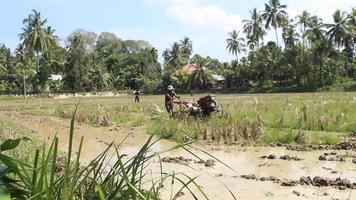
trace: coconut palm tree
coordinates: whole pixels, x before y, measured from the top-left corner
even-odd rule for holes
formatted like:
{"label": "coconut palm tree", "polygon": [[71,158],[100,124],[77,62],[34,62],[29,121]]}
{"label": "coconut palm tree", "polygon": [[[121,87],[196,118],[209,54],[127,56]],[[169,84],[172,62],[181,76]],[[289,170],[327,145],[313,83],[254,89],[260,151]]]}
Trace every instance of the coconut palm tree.
{"label": "coconut palm tree", "polygon": [[32,52],[33,51],[37,52],[36,53],[37,61],[37,72],[39,69],[39,53],[40,53],[48,49],[51,45],[55,43],[55,40],[53,35],[54,31],[51,27],[45,27],[46,23],[47,23],[47,19],[42,20],[41,15],[41,13],[35,10],[32,11],[34,12],[30,14],[27,18],[23,20],[24,28],[22,28],[23,32],[19,35],[23,43],[25,48]]}
{"label": "coconut palm tree", "polygon": [[321,19],[317,16],[312,16],[314,17],[311,17],[306,30],[306,36],[310,42],[314,42],[324,38],[325,36],[326,31],[324,29],[324,25]]}
{"label": "coconut palm tree", "polygon": [[210,84],[214,82],[214,78],[212,72],[206,67],[211,63],[207,62],[203,62],[205,63],[198,63],[199,69],[195,70],[191,75],[191,85],[194,85],[194,89],[197,86],[201,88],[207,88],[208,84]]}
{"label": "coconut palm tree", "polygon": [[150,54],[152,58],[155,62],[158,60],[158,50],[156,48],[152,47],[151,49],[150,47]]}
{"label": "coconut palm tree", "polygon": [[226,40],[227,44],[227,47],[228,51],[237,57],[237,54],[240,53],[242,52],[240,51],[244,51],[244,39],[239,37],[239,32],[236,31],[236,30],[232,30],[234,31],[228,33],[228,39]]}
{"label": "coconut palm tree", "polygon": [[31,57],[30,52],[22,45],[24,44],[19,44],[16,50],[16,53],[18,57],[19,58],[17,64],[16,62],[16,67],[20,69],[22,69],[23,73],[23,92],[24,98],[26,101],[27,91],[27,87],[26,83],[27,75],[27,69],[28,67],[31,63]]}
{"label": "coconut palm tree", "polygon": [[166,64],[167,70],[172,69],[173,71],[179,67],[183,65],[184,61],[182,50],[179,44],[180,43],[174,42],[171,47],[171,49],[167,49],[163,52],[162,57],[163,55]]}
{"label": "coconut palm tree", "polygon": [[189,58],[193,51],[193,44],[189,37],[184,37],[183,40],[180,41],[180,45],[182,49],[182,52]]}
{"label": "coconut palm tree", "polygon": [[346,49],[350,49],[351,54],[350,54],[352,58],[356,42],[356,8],[353,8],[351,12],[348,16],[347,23],[347,32],[345,38],[344,36],[344,41],[345,47]]}
{"label": "coconut palm tree", "polygon": [[280,0],[270,0],[269,3],[270,4],[265,4],[265,9],[263,15],[262,13],[262,17],[266,20],[265,28],[267,29],[271,26],[274,28],[276,36],[276,40],[277,46],[279,46],[277,28],[282,27],[286,24],[288,17],[288,15],[285,9],[287,8],[287,5],[281,5],[279,1]]}
{"label": "coconut palm tree", "polygon": [[301,15],[298,15],[297,18],[297,24],[299,24],[301,26],[300,29],[302,33],[303,47],[304,49],[305,47],[305,43],[306,31],[307,27],[310,22],[311,18],[310,13],[308,11],[304,10]]}
{"label": "coconut palm tree", "polygon": [[282,37],[284,41],[285,45],[286,48],[290,48],[290,47],[294,46],[296,40],[297,41],[299,37],[299,34],[295,31],[295,27],[291,24],[288,25],[283,28]]}
{"label": "coconut palm tree", "polygon": [[249,39],[248,43],[250,43],[257,44],[258,46],[260,40],[263,40],[263,38],[266,33],[266,32],[263,27],[262,24],[263,19],[259,12],[258,12],[256,8],[255,8],[251,11],[249,11],[251,15],[251,19],[249,20],[243,20],[244,25],[243,28],[244,33],[247,34],[247,38]]}
{"label": "coconut palm tree", "polygon": [[334,41],[337,44],[339,52],[340,52],[340,48],[343,42],[343,40],[347,33],[348,32],[347,28],[347,22],[348,18],[347,17],[346,12],[342,12],[339,10],[337,10],[333,15],[334,24],[325,24],[325,27],[328,28],[328,32],[327,33],[329,36],[330,41]]}

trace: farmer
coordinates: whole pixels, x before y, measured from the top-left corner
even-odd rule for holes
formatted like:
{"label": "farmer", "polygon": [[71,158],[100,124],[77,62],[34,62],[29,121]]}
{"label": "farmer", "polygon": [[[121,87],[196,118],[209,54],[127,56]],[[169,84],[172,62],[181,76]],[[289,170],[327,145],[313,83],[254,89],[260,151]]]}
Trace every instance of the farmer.
{"label": "farmer", "polygon": [[176,98],[180,98],[178,97],[177,97],[173,87],[174,86],[170,85],[168,86],[168,90],[165,96],[165,106],[168,113],[172,116],[173,115],[173,111],[174,99]]}
{"label": "farmer", "polygon": [[139,100],[140,90],[138,89],[137,88],[134,92],[135,98],[135,102],[138,102],[139,104],[140,98]]}

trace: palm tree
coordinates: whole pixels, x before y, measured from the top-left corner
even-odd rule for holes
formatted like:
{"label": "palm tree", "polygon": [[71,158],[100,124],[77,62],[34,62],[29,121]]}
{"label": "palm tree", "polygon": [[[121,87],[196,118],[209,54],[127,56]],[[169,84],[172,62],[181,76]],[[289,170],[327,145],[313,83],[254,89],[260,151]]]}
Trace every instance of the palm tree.
{"label": "palm tree", "polygon": [[350,55],[352,58],[356,42],[356,8],[353,8],[351,12],[348,16],[347,23],[347,31],[346,35],[344,39],[345,48],[347,49],[351,49],[349,51],[351,52]]}
{"label": "palm tree", "polygon": [[27,66],[30,65],[31,60],[30,56],[30,52],[28,52],[28,50],[24,48],[23,44],[19,44],[16,50],[16,53],[19,58],[19,62],[16,63],[16,67],[24,69],[23,70],[23,91],[24,99],[26,100],[27,93],[26,89],[27,89],[26,83],[27,71]]}
{"label": "palm tree", "polygon": [[191,75],[191,85],[198,86],[201,88],[207,88],[208,84],[214,82],[214,78],[212,73],[207,67],[209,64],[209,62],[206,62],[202,63],[198,63],[199,69],[195,70]]}
{"label": "palm tree", "polygon": [[308,11],[304,10],[301,15],[298,15],[297,18],[297,22],[301,27],[300,29],[302,33],[303,47],[304,48],[305,48],[305,44],[306,30],[307,27],[310,22],[311,18],[310,13]]}
{"label": "palm tree", "polygon": [[163,56],[166,63],[167,70],[168,69],[176,69],[184,64],[184,60],[182,56],[182,50],[179,44],[180,43],[174,42],[170,49],[166,49],[163,53],[162,56]]}
{"label": "palm tree", "polygon": [[237,30],[232,30],[234,31],[228,33],[229,36],[227,40],[226,39],[227,45],[227,47],[228,51],[237,57],[237,54],[240,53],[242,52],[240,51],[244,51],[244,39],[239,37],[239,32],[235,31]]}
{"label": "palm tree", "polygon": [[312,16],[314,17],[311,17],[306,30],[306,36],[310,42],[314,42],[324,38],[326,36],[324,35],[326,31],[324,29],[324,25],[321,19],[317,16]]}
{"label": "palm tree", "polygon": [[285,43],[285,47],[288,48],[292,47],[293,46],[294,46],[296,40],[297,42],[299,35],[295,30],[295,27],[291,24],[287,26],[286,26],[283,28],[282,37]]}
{"label": "palm tree", "polygon": [[347,33],[348,32],[347,27],[347,21],[348,19],[346,13],[339,10],[337,10],[333,15],[334,24],[327,24],[324,26],[328,28],[328,32],[327,33],[329,36],[330,41],[334,41],[337,44],[339,52],[340,52],[340,48],[343,42],[343,40]]}
{"label": "palm tree", "polygon": [[262,24],[263,19],[259,12],[258,12],[256,8],[255,8],[251,11],[249,11],[251,15],[251,20],[243,20],[244,25],[243,28],[244,33],[247,34],[247,38],[249,39],[248,43],[250,43],[257,44],[258,46],[260,40],[263,40],[263,38],[266,33],[266,32],[263,27]]}
{"label": "palm tree", "polygon": [[193,51],[193,46],[192,46],[193,44],[189,37],[184,37],[183,40],[180,41],[180,45],[182,49],[182,52],[189,58]]}
{"label": "palm tree", "polygon": [[187,89],[189,81],[189,75],[186,73],[180,70],[178,70],[174,72],[170,77],[173,82],[176,87],[180,87],[182,89]]}
{"label": "palm tree", "polygon": [[51,27],[43,27],[47,24],[47,19],[42,20],[41,17],[41,13],[33,9],[33,13],[28,16],[29,17],[25,19],[24,18],[23,23],[26,27],[22,28],[23,32],[19,35],[21,40],[22,40],[25,47],[27,49],[30,51],[34,51],[36,52],[37,62],[37,72],[39,69],[39,53],[44,51],[48,49],[51,45],[55,43],[55,40],[53,35],[54,31]]}
{"label": "palm tree", "polygon": [[262,17],[266,20],[265,28],[267,29],[271,26],[275,29],[276,39],[277,46],[279,46],[277,28],[282,27],[286,24],[288,16],[287,12],[285,10],[287,7],[287,5],[281,5],[279,1],[280,0],[270,0],[269,3],[270,4],[265,4],[265,9],[263,15],[262,13]]}
{"label": "palm tree", "polygon": [[150,47],[150,54],[152,58],[154,61],[155,63],[158,59],[158,50],[156,48],[152,47],[151,49]]}

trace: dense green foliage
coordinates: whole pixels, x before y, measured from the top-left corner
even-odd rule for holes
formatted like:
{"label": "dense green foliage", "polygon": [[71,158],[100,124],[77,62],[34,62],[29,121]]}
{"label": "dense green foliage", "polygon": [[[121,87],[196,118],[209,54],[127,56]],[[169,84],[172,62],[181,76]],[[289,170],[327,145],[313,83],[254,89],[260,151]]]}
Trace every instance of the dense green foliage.
{"label": "dense green foliage", "polygon": [[[324,24],[320,18],[304,11],[294,19],[290,18],[286,11],[287,5],[283,5],[277,0],[270,0],[264,10],[258,11],[256,8],[250,11],[251,19],[243,20],[244,25],[242,32],[246,34],[246,38],[242,38],[237,30],[231,31],[228,35],[226,48],[232,54],[240,57],[230,63],[222,63],[209,57],[205,58],[198,55],[185,54],[183,42],[175,43],[164,52],[166,78],[181,66],[190,63],[202,63],[214,74],[222,75],[226,78],[225,89],[232,90],[242,90],[267,91],[263,88],[302,88],[312,90],[334,84],[356,79],[355,71],[356,65],[354,58],[355,54],[356,26],[355,21],[356,13],[354,8],[349,14],[338,10],[333,14],[333,24]],[[186,86],[184,76],[180,73],[178,77],[173,75],[177,81],[168,78],[162,79],[168,83]],[[274,29],[276,36],[276,42],[270,41],[264,42],[264,37],[270,28]],[[279,31],[282,33],[283,45],[278,41]],[[197,88],[193,83],[189,81],[188,85]],[[198,66],[203,69],[203,64]]]}
{"label": "dense green foliage", "polygon": [[[4,45],[0,45],[0,93],[26,93],[26,90],[33,93],[50,91],[55,92],[78,92],[120,90],[127,88],[139,88],[151,93],[170,84],[182,90],[193,89],[210,89],[216,80],[213,75],[219,75],[225,78],[223,86],[224,90],[253,91],[275,91],[279,88],[304,89],[313,90],[340,83],[354,81],[356,77],[355,49],[356,33],[356,11],[354,7],[349,13],[338,10],[333,13],[333,23],[324,23],[321,18],[304,11],[294,19],[287,15],[287,7],[278,0],[271,0],[265,5],[263,10],[253,9],[250,13],[252,18],[243,20],[243,30],[232,30],[226,39],[227,51],[237,57],[229,63],[223,63],[216,59],[193,54],[193,42],[187,37],[173,44],[163,52],[163,67],[158,61],[157,50],[146,41],[138,40],[122,40],[113,33],[105,32],[99,34],[81,29],[76,30],[68,36],[66,42],[60,42],[51,26],[47,25],[47,19],[43,19],[40,12],[34,11],[23,21],[24,27],[19,36],[22,42],[14,52]],[[185,72],[179,69],[188,64],[195,64],[199,69],[195,72]],[[272,28],[276,35],[276,41],[264,41],[267,31]],[[61,75],[62,80],[53,80],[53,75]]]}
{"label": "dense green foliage", "polygon": [[[120,90],[126,88],[143,88],[152,89],[161,75],[161,67],[158,61],[157,50],[151,46],[148,42],[140,40],[122,40],[112,33],[104,32],[97,36],[97,34],[80,29],[78,29],[68,36],[65,47],[60,46],[60,42],[54,34],[54,30],[50,26],[46,26],[47,20],[42,20],[40,12],[34,11],[24,21],[24,25],[23,32],[19,35],[21,43],[12,55],[10,49],[3,45],[0,46],[0,92],[7,94],[16,94],[28,91],[33,93],[50,91],[55,92],[80,92],[89,91]],[[60,80],[52,80],[52,75],[58,75],[63,78]]]}

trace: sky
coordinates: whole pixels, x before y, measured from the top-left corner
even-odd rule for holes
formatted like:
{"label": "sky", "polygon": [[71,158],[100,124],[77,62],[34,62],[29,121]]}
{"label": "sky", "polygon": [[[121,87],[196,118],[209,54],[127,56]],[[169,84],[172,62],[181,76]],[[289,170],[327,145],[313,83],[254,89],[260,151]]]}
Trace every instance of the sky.
{"label": "sky", "polygon": [[[209,56],[224,61],[229,61],[235,58],[226,49],[226,43],[227,33],[235,29],[242,33],[242,20],[250,18],[249,10],[254,8],[263,9],[268,0],[2,0],[0,4],[0,42],[13,49],[18,45],[19,41],[18,35],[23,27],[22,21],[31,13],[32,9],[40,11],[42,16],[48,20],[48,24],[56,30],[55,34],[60,38],[66,38],[70,33],[79,28],[98,33],[106,31],[112,32],[122,39],[139,39],[146,40],[159,50],[160,54],[174,42],[187,37],[192,39],[194,52],[203,56]],[[327,23],[332,21],[332,14],[337,8],[349,12],[352,7],[356,7],[356,0],[280,0],[282,4],[287,4],[290,17],[294,17],[306,10],[321,17]],[[275,40],[274,34],[270,31],[264,41]]]}

